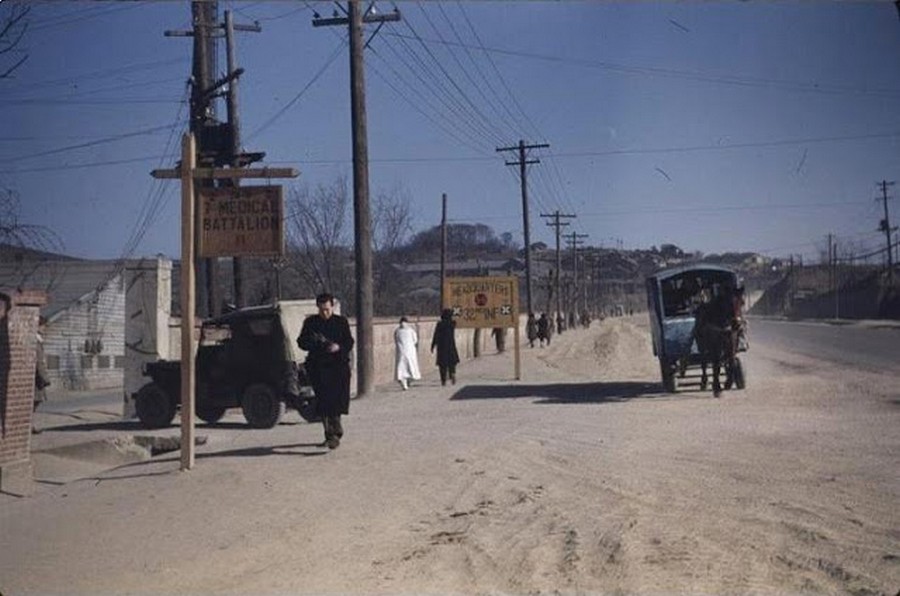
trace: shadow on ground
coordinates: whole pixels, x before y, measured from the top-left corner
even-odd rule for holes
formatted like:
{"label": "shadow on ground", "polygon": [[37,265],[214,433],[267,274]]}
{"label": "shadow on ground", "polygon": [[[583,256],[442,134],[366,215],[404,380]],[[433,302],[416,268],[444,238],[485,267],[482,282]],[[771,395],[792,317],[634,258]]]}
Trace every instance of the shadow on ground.
{"label": "shadow on ground", "polygon": [[646,399],[671,397],[662,392],[660,383],[636,382],[593,382],[587,383],[531,384],[509,385],[468,385],[462,388],[451,397],[452,400],[520,398],[537,398],[535,403],[546,404],[589,403],[599,403],[620,402],[635,399]]}
{"label": "shadow on ground", "polygon": [[[145,429],[138,420],[119,420],[104,422],[88,422],[46,427],[47,431],[74,432],[101,430],[112,431],[131,431],[148,432],[152,430],[179,429],[181,425],[176,422],[160,429]],[[194,426],[199,429],[203,428],[214,429],[241,429],[249,431],[258,430],[271,430],[269,429],[254,429],[244,422],[219,421],[213,424],[197,421]],[[281,420],[277,426],[293,426],[307,423],[296,421],[287,421]]]}

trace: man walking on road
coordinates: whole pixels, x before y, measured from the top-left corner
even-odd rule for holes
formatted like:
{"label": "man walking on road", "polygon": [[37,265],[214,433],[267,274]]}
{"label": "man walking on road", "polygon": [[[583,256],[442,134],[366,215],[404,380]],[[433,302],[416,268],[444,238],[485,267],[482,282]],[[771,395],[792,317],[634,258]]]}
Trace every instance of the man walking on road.
{"label": "man walking on road", "polygon": [[324,446],[333,449],[337,448],[343,435],[341,416],[349,413],[350,390],[350,371],[349,354],[354,345],[347,319],[333,312],[334,298],[331,294],[324,293],[317,296],[316,301],[319,313],[306,318],[297,341],[299,347],[307,352],[306,367],[316,398],[316,408],[323,421],[325,438]]}
{"label": "man walking on road", "polygon": [[456,366],[460,361],[455,342],[455,323],[452,319],[452,312],[449,308],[442,311],[441,320],[437,323],[434,333],[431,348],[432,353],[437,349],[437,355],[436,359],[440,374],[441,384],[445,385],[448,377],[454,385],[456,381]]}

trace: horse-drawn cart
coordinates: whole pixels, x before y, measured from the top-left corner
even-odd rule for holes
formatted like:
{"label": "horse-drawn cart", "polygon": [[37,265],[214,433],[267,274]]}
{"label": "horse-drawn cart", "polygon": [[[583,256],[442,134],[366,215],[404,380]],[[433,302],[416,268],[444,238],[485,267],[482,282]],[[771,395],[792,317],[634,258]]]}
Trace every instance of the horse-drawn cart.
{"label": "horse-drawn cart", "polygon": [[[688,366],[703,365],[706,355],[698,347],[695,330],[698,309],[712,301],[729,299],[725,294],[734,292],[738,285],[738,275],[730,269],[711,265],[669,268],[646,279],[646,286],[654,356],[658,358],[663,386],[667,392],[674,393],[677,389],[677,377],[683,377]],[[737,352],[747,349],[744,345],[738,347],[735,341],[725,364],[728,389],[731,381],[740,389],[745,387],[744,369]],[[715,385],[719,384],[716,376]]]}

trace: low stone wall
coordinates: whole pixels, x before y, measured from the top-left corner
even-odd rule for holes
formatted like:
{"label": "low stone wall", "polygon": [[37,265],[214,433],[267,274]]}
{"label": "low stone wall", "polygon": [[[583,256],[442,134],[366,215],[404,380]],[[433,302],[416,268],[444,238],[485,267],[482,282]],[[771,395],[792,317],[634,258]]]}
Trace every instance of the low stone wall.
{"label": "low stone wall", "polygon": [[[395,380],[395,359],[394,332],[399,323],[399,317],[395,319],[377,319],[374,323],[375,385],[387,384]],[[419,364],[424,376],[431,369],[436,369],[435,357],[430,351],[434,330],[439,319],[435,317],[421,317],[408,321],[416,330],[419,338],[418,351]],[[456,329],[456,342],[461,362],[475,358],[475,329]],[[494,352],[491,329],[483,329],[480,338],[481,353]],[[507,342],[508,349],[512,349],[512,330],[509,330]],[[355,324],[351,318],[351,326],[355,337]]]}

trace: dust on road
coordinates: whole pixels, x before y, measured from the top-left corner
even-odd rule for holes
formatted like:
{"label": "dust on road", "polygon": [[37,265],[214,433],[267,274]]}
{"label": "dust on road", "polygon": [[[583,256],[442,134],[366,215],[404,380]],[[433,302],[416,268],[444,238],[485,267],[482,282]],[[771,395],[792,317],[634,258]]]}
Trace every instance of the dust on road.
{"label": "dust on road", "polygon": [[845,369],[755,342],[746,357],[748,388],[714,399],[708,391],[663,395],[643,319],[620,318],[554,337],[551,347],[524,349],[522,382],[511,382],[511,356],[489,355],[459,368],[459,385],[443,387],[432,377],[410,392],[389,390],[353,404],[342,448],[326,455],[315,447],[322,431],[313,425],[285,424],[271,431],[212,430],[194,471],[181,475],[173,458],[121,468],[92,481],[70,484],[0,509],[0,589],[12,593],[74,592],[159,593],[371,593],[804,592],[894,594],[900,586],[900,503],[897,371],[877,373]]}

